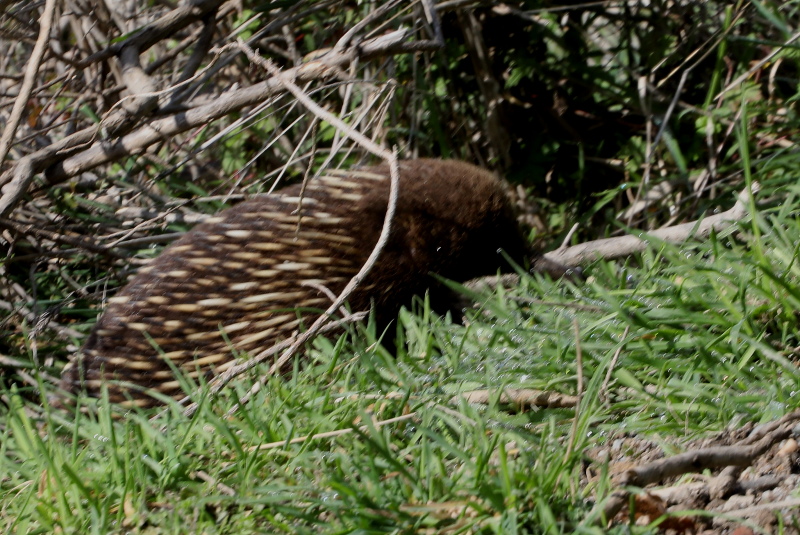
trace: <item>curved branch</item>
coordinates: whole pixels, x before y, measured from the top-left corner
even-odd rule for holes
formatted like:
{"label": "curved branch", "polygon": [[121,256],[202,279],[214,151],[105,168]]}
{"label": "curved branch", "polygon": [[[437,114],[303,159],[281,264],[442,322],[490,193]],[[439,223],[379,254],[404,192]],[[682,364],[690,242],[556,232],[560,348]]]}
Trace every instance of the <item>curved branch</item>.
{"label": "curved branch", "polygon": [[81,69],[100,61],[106,60],[119,54],[125,47],[133,47],[143,52],[163,39],[173,36],[180,30],[192,23],[201,20],[210,13],[217,10],[226,0],[192,0],[183,3],[157,20],[145,26],[126,39],[115,43],[93,54],[76,64]]}
{"label": "curved branch", "polygon": [[[244,89],[229,91],[207,104],[198,106],[142,125],[119,139],[97,141],[79,152],[78,144],[92,142],[99,132],[96,126],[88,128],[18,161],[15,167],[0,178],[0,184],[8,182],[0,191],[0,217],[7,216],[25,192],[34,175],[47,169],[46,177],[51,184],[58,183],[103,164],[143,152],[150,145],[212,121],[247,106],[260,103],[285,90],[283,82],[276,78],[271,78]],[[297,82],[305,82],[333,77],[356,58],[368,58],[435,48],[441,46],[433,41],[404,42],[406,35],[404,31],[398,31],[365,41],[340,53],[331,52],[318,59],[283,72],[283,76]]]}
{"label": "curved branch", "polygon": [[33,88],[33,84],[40,66],[50,34],[56,2],[55,0],[47,0],[46,4],[40,19],[40,31],[25,72],[20,90],[0,139],[0,166],[5,159],[9,151],[23,113],[25,109]]}
{"label": "curved branch", "polygon": [[[759,192],[760,186],[757,182],[752,184],[752,191],[744,190],[739,193],[737,201],[732,208],[722,213],[707,217],[697,221],[659,229],[646,233],[649,237],[666,242],[675,243],[683,242],[692,237],[699,238],[705,238],[713,231],[720,231],[730,226],[733,222],[742,220],[749,214],[748,208],[751,197]],[[546,259],[566,265],[571,266],[582,264],[600,258],[609,260],[631,255],[635,253],[645,251],[649,242],[635,235],[626,235],[618,237],[597,240],[565,248],[560,248],[545,254]]]}

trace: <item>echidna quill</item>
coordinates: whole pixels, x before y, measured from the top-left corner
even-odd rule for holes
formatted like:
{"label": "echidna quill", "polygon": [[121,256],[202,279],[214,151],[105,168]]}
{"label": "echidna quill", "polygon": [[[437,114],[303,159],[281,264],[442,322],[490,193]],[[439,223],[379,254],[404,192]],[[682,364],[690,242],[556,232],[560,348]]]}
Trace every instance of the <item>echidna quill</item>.
{"label": "echidna quill", "polygon": [[[377,242],[387,208],[390,184],[388,165],[332,172],[310,181],[302,195],[300,184],[239,204],[202,223],[171,245],[111,299],[79,354],[65,370],[61,386],[67,391],[85,390],[96,397],[106,383],[112,402],[144,406],[154,404],[154,399],[146,394],[148,388],[174,398],[184,394],[167,360],[190,376],[219,374],[232,364],[235,353],[255,354],[309,324],[331,304],[320,286],[337,295],[363,264]],[[380,322],[392,319],[402,305],[433,287],[432,273],[458,282],[511,269],[501,250],[518,265],[532,260],[536,269],[538,256],[532,257],[521,234],[503,183],[489,172],[464,162],[421,159],[401,162],[398,204],[389,241],[369,275],[348,299],[352,310],[366,310],[372,305]],[[537,268],[563,275],[563,268],[540,262]]]}

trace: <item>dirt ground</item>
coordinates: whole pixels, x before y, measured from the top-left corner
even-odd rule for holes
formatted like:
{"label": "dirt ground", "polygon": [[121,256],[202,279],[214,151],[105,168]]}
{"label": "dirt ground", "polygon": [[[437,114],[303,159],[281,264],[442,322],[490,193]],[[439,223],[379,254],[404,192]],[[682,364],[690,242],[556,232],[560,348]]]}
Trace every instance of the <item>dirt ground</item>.
{"label": "dirt ground", "polygon": [[605,446],[587,451],[586,483],[590,484],[605,469],[609,470],[615,483],[615,490],[611,497],[598,506],[604,508],[607,518],[613,518],[613,523],[629,523],[631,513],[636,524],[646,525],[665,514],[670,515],[658,526],[663,533],[747,535],[753,533],[769,533],[800,534],[800,413],[792,413],[774,422],[755,426],[749,424],[737,429],[724,432],[715,437],[685,444],[665,440],[658,442],[624,434],[610,439]]}

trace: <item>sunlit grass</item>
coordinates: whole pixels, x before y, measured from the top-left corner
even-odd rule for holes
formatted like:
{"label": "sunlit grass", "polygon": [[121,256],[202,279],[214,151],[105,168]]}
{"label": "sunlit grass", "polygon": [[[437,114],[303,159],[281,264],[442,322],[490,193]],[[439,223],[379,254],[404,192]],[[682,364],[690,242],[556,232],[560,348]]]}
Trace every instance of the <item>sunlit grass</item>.
{"label": "sunlit grass", "polygon": [[[100,399],[88,415],[45,410],[43,420],[32,420],[30,403],[9,391],[0,440],[3,505],[0,516],[4,532],[98,532],[157,529],[159,533],[325,532],[450,530],[454,532],[496,532],[513,528],[548,533],[571,532],[609,488],[607,480],[587,485],[581,478],[585,450],[623,432],[661,438],[679,449],[681,443],[748,421],[768,421],[796,407],[800,377],[795,368],[799,295],[794,235],[800,235],[798,220],[779,217],[784,205],[759,218],[762,259],[753,259],[746,224],[703,243],[669,246],[654,244],[650,251],[625,263],[597,263],[589,268],[589,279],[581,285],[526,277],[518,289],[503,289],[487,297],[463,327],[432,314],[419,302],[418,315],[400,314],[401,327],[383,336],[401,335],[395,355],[376,342],[369,328],[355,338],[316,342],[311,365],[285,378],[274,378],[230,419],[221,416],[236,398],[233,391],[205,403],[193,420],[183,419],[177,407],[151,422],[152,413],[132,411],[113,417],[115,409]],[[579,373],[584,384],[580,409],[516,409],[496,403],[503,388],[530,388],[576,395]],[[458,399],[457,393],[488,388],[498,393],[488,406],[474,406]],[[314,438],[319,433],[350,430],[334,437]],[[578,345],[583,356],[581,369],[576,359]]]}

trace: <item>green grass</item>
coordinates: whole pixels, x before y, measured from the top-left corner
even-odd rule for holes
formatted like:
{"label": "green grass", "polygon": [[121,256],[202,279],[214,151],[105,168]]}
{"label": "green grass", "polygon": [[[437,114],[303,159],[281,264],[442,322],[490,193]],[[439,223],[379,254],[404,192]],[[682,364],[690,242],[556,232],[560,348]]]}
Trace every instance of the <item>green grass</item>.
{"label": "green grass", "polygon": [[[231,417],[224,416],[255,377],[243,378],[187,420],[176,405],[165,412],[123,411],[104,400],[82,400],[88,410],[65,413],[49,407],[45,382],[36,391],[13,373],[34,374],[69,352],[65,335],[45,330],[34,337],[26,309],[53,310],[58,323],[85,333],[107,288],[124,279],[129,260],[113,264],[106,258],[21,239],[3,265],[3,279],[25,288],[0,321],[3,374],[0,409],[0,532],[5,533],[245,534],[250,533],[604,533],[590,512],[613,490],[606,466],[593,464],[597,479],[586,482],[587,452],[626,434],[650,440],[674,454],[694,439],[753,422],[771,421],[800,406],[798,319],[800,315],[800,189],[796,137],[798,132],[796,42],[722,95],[722,90],[795,33],[798,2],[630,4],[639,17],[611,16],[593,6],[570,13],[535,10],[512,18],[485,5],[479,13],[498,84],[510,104],[511,177],[545,196],[537,240],[559,241],[575,221],[581,223],[575,242],[610,235],[637,191],[670,182],[674,192],[637,216],[634,232],[731,206],[732,192],[757,179],[763,185],[750,219],[701,243],[653,244],[647,252],[624,260],[590,264],[586,283],[574,284],[524,276],[519,286],[485,296],[464,326],[432,314],[421,301],[386,334],[365,327],[336,339],[319,339],[287,377],[273,378]],[[331,132],[309,135],[308,113],[290,103],[267,111],[204,152],[182,152],[215,136],[217,126],[161,146],[161,161],[146,155],[97,170],[104,179],[88,191],[39,189],[33,198],[54,223],[84,236],[118,236],[117,204],[152,207],[140,184],[154,187],[157,211],[173,201],[228,192],[230,171],[243,173],[242,192],[263,186],[261,181],[299,149],[319,163],[327,159]],[[457,36],[439,53],[361,64],[368,86],[399,80],[385,112],[373,112],[385,143],[409,154],[458,157],[491,163],[498,160],[486,138],[486,109],[467,48]],[[304,38],[302,54],[330,44],[364,14],[349,7],[297,21],[293,33]],[[503,388],[527,388],[576,395],[583,384],[579,409],[523,409],[498,403]],[[219,163],[225,172],[190,181],[169,169],[187,159]],[[346,115],[362,110],[352,105],[371,93],[356,91],[348,108],[342,108],[338,84],[313,93],[323,104]],[[489,405],[469,405],[457,395],[476,389],[492,389]],[[656,533],[656,526],[616,525],[611,533]],[[442,15],[448,35],[462,36],[455,12]],[[267,145],[275,148],[250,166],[252,156]],[[711,170],[706,187],[697,192],[698,177]],[[136,254],[149,257],[157,252],[147,243]],[[292,171],[299,177],[308,166],[304,159]]]}
{"label": "green grass", "polygon": [[[8,391],[9,407],[2,407],[0,446],[0,528],[6,533],[253,533],[416,533],[422,531],[456,533],[600,533],[588,516],[593,504],[610,492],[606,477],[587,485],[581,478],[586,451],[623,432],[663,441],[676,452],[689,440],[749,421],[769,421],[796,407],[800,376],[795,366],[800,288],[795,236],[800,234],[795,195],[788,195],[794,206],[783,204],[764,209],[754,223],[744,223],[703,243],[669,246],[656,244],[646,253],[624,263],[597,263],[589,268],[589,281],[578,285],[526,277],[518,288],[489,295],[465,327],[433,315],[420,303],[416,315],[404,311],[398,329],[384,335],[387,340],[398,335],[399,348],[394,356],[376,342],[370,329],[335,340],[318,340],[310,354],[313,362],[285,378],[274,378],[230,418],[221,417],[237,397],[232,391],[205,403],[194,419],[183,419],[177,407],[151,422],[152,413],[132,411],[121,414],[100,399],[88,414],[63,414],[45,407],[42,422],[30,416],[35,405]],[[585,378],[580,409],[517,410],[497,403],[500,389],[525,387],[576,395],[578,374]],[[481,388],[495,389],[494,403],[478,407],[453,399],[458,393]],[[342,429],[346,434],[289,443],[294,439]],[[645,531],[649,528],[620,526],[618,532]],[[583,358],[580,370],[575,356],[579,344]],[[264,450],[260,445],[284,442]]]}

